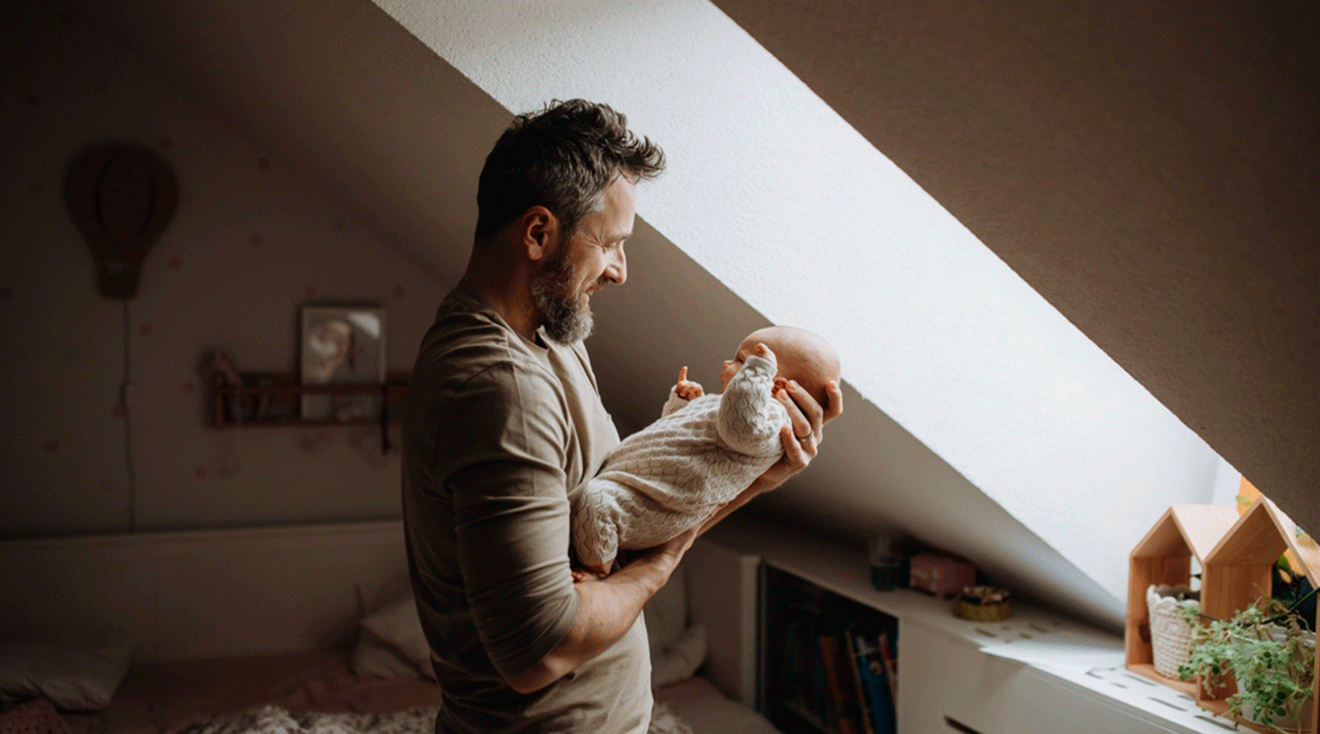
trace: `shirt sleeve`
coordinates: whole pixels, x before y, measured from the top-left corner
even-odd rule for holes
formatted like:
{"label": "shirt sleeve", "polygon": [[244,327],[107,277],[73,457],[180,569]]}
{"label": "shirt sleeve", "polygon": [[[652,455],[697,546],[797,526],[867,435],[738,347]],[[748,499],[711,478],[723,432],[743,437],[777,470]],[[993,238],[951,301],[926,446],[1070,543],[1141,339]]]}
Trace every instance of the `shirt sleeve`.
{"label": "shirt sleeve", "polygon": [[578,597],[572,583],[568,555],[570,525],[565,456],[575,440],[562,395],[550,373],[532,369],[516,369],[508,364],[497,365],[472,381],[453,403],[446,433],[458,437],[446,485],[452,495],[456,544],[467,602],[477,631],[493,665],[504,675],[520,673],[542,659],[569,632],[578,611]]}
{"label": "shirt sleeve", "polygon": [[667,400],[662,409],[662,417],[667,416],[676,411],[684,407],[690,402],[677,394],[677,385],[671,388]]}
{"label": "shirt sleeve", "polygon": [[787,415],[782,405],[772,397],[772,390],[775,368],[768,360],[753,355],[748,358],[721,395],[717,421],[717,435],[722,445],[738,453],[755,456],[776,455],[781,449],[778,438],[779,429],[786,423]]}

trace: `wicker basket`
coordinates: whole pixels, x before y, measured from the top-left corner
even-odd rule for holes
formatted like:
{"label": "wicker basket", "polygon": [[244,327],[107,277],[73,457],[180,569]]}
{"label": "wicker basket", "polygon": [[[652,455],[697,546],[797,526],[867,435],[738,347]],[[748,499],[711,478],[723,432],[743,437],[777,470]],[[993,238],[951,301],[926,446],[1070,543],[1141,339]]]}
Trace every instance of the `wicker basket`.
{"label": "wicker basket", "polygon": [[1191,626],[1184,620],[1180,606],[1190,604],[1199,609],[1199,602],[1195,600],[1180,601],[1174,597],[1165,594],[1176,590],[1171,587],[1157,587],[1151,584],[1146,591],[1153,656],[1153,667],[1162,676],[1178,679],[1178,667],[1188,661],[1192,634]]}

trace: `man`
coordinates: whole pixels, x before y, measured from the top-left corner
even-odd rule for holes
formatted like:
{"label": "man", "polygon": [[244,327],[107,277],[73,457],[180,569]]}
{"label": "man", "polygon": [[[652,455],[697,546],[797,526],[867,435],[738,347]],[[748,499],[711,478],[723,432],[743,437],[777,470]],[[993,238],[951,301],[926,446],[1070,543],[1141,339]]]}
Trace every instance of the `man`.
{"label": "man", "polygon": [[625,242],[633,231],[637,181],[656,176],[663,169],[663,152],[627,130],[624,116],[605,106],[574,99],[516,119],[488,156],[478,184],[479,217],[469,264],[460,284],[447,296],[422,343],[408,392],[404,418],[403,501],[412,584],[446,702],[437,719],[437,732],[645,732],[650,716],[649,654],[641,607],[665,582],[698,533],[754,496],[775,487],[814,458],[824,422],[841,412],[841,395],[835,383],[826,410],[802,390],[779,394],[794,424],[784,430],[785,458],[699,528],[638,556],[604,579],[573,583],[569,555],[569,500],[620,440],[601,403],[583,340],[591,331],[590,295],[602,286],[626,281]]}

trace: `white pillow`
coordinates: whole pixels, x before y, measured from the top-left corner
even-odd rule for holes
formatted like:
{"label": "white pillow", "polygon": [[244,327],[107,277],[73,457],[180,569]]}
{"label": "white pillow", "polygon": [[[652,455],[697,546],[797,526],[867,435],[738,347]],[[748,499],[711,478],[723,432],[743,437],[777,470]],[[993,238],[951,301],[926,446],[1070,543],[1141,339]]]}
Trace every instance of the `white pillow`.
{"label": "white pillow", "polygon": [[643,608],[650,646],[653,656],[679,640],[688,625],[688,614],[686,598],[686,574],[684,566],[680,563],[671,575],[667,583],[648,600]]}
{"label": "white pillow", "polygon": [[[363,633],[359,638],[358,648],[383,642],[409,663],[417,670],[430,679],[434,679],[429,646],[421,626],[412,592],[407,593],[363,618],[359,623]],[[354,650],[354,659],[371,655],[371,650]]]}
{"label": "white pillow", "polygon": [[696,624],[684,630],[679,639],[652,656],[652,688],[657,688],[691,678],[705,661],[708,648],[708,641],[704,625]]}
{"label": "white pillow", "polygon": [[47,698],[59,708],[72,711],[96,711],[108,706],[129,669],[134,645],[121,641],[94,643],[10,641],[0,643],[0,702],[6,703],[36,697]]}
{"label": "white pillow", "polygon": [[350,665],[355,674],[361,677],[397,678],[402,677],[419,678],[423,675],[411,662],[401,656],[393,646],[381,640],[365,629],[360,629],[358,640],[351,654]]}
{"label": "white pillow", "polygon": [[680,563],[665,585],[645,605],[643,611],[649,639],[652,667],[652,687],[656,688],[691,677],[704,662],[707,654],[707,639],[704,627],[700,625],[689,626],[686,596],[686,574],[684,566]]}

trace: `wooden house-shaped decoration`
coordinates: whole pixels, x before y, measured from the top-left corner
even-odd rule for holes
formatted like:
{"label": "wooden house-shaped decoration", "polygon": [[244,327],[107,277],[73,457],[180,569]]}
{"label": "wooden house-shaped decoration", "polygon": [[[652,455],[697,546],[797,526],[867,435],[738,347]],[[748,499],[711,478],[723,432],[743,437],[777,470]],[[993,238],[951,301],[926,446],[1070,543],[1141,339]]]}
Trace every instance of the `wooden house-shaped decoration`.
{"label": "wooden house-shaped decoration", "polygon": [[1146,591],[1149,585],[1190,585],[1193,557],[1204,568],[1206,557],[1239,518],[1237,510],[1231,506],[1199,505],[1171,506],[1131,552],[1125,635],[1126,666],[1129,670],[1195,696],[1195,682],[1181,682],[1164,677],[1155,671],[1146,600]]}
{"label": "wooden house-shaped decoration", "polygon": [[[1245,512],[1203,559],[1202,594],[1201,606],[1203,613],[1218,619],[1226,619],[1271,593],[1272,567],[1285,551],[1290,551],[1298,566],[1295,570],[1306,575],[1312,584],[1320,583],[1320,549],[1313,538],[1306,536],[1299,538],[1295,524],[1268,499],[1262,496],[1257,498]],[[1218,714],[1226,714],[1228,707],[1224,700],[1236,690],[1231,686],[1210,697],[1198,686],[1195,692],[1199,706]],[[1313,697],[1309,705],[1309,714],[1303,712],[1302,721],[1317,722],[1317,698]],[[1239,725],[1264,733],[1269,730],[1239,719]],[[1316,680],[1320,681],[1320,655],[1316,664]]]}

